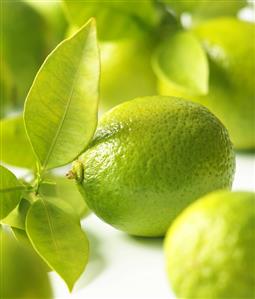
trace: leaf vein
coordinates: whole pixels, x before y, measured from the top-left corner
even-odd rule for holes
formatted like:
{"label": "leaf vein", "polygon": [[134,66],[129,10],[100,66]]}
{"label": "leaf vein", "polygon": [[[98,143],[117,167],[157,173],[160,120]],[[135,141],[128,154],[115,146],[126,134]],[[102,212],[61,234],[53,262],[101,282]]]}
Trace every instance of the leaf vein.
{"label": "leaf vein", "polygon": [[54,236],[54,226],[51,219],[50,214],[47,207],[46,203],[42,198],[41,200],[45,209],[46,215],[49,225],[50,232],[52,241],[53,241],[53,244],[56,252],[59,252],[59,246],[57,241],[55,237]]}
{"label": "leaf vein", "polygon": [[22,186],[16,186],[18,187],[14,187],[8,188],[0,189],[0,193],[6,193],[16,191],[23,190],[26,188]]}
{"label": "leaf vein", "polygon": [[42,169],[45,169],[49,161],[50,157],[50,156],[54,150],[54,149],[56,145],[59,134],[62,128],[68,112],[72,99],[74,92],[75,87],[75,83],[80,72],[81,66],[81,62],[84,56],[84,52],[86,47],[86,42],[82,50],[82,53],[79,65],[75,74],[70,93],[68,97],[64,112],[61,120],[58,127],[55,135],[52,141],[48,152],[42,167]]}

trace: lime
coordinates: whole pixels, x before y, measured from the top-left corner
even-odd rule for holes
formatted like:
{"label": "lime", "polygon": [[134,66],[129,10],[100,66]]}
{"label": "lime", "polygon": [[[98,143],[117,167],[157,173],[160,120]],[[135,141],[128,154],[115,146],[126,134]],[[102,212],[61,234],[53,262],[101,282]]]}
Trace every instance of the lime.
{"label": "lime", "polygon": [[102,108],[106,110],[115,106],[120,103],[138,96],[148,96],[156,94],[157,87],[156,84],[156,77],[152,69],[150,61],[152,44],[145,38],[136,39],[128,38],[107,42],[100,42],[101,62],[101,80],[100,91]]}
{"label": "lime", "polygon": [[232,183],[235,163],[233,149],[226,130],[219,120],[204,107],[196,103],[172,97],[153,96],[141,98],[126,102],[117,106],[103,116],[100,122],[94,139],[88,149],[82,154],[74,165],[73,171],[76,175],[79,188],[85,196],[88,206],[101,218],[113,226],[130,234],[144,236],[160,236],[164,235],[170,223],[180,211],[195,199],[213,190],[221,188],[230,188]]}
{"label": "lime", "polygon": [[34,298],[39,299],[47,299],[52,298],[52,294],[50,285],[46,270],[46,267],[34,252],[28,248],[20,245],[9,235],[0,228],[0,276],[1,280],[0,295],[0,299],[9,299],[13,298],[26,299],[30,299]]}
{"label": "lime", "polygon": [[209,86],[209,93],[205,96],[192,96],[174,89],[165,81],[159,81],[159,94],[166,95],[182,96],[188,99],[201,103],[207,107],[222,121],[229,131],[230,135],[235,147],[239,149],[255,149],[255,95],[254,91],[255,81],[254,73],[255,67],[255,43],[253,41],[255,37],[255,24],[233,18],[219,18],[204,23],[196,28],[194,32],[203,44],[209,58],[210,77]]}
{"label": "lime", "polygon": [[208,195],[189,206],[174,222],[168,231],[165,243],[165,249],[167,261],[167,271],[172,287],[178,298],[219,299],[255,298],[255,252],[254,248],[255,240],[255,193],[241,192],[218,191]]}

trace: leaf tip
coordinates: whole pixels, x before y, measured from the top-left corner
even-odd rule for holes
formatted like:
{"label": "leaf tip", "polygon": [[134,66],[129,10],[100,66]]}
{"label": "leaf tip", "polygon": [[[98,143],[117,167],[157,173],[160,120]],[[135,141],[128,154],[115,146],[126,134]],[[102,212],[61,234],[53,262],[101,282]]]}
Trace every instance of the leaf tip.
{"label": "leaf tip", "polygon": [[70,293],[73,291],[74,286],[75,282],[71,282],[65,281],[66,284]]}
{"label": "leaf tip", "polygon": [[91,24],[92,26],[96,26],[96,21],[95,17],[91,17],[88,21],[87,24]]}
{"label": "leaf tip", "polygon": [[96,19],[93,17],[92,17],[80,28],[79,32],[83,31],[84,29],[89,31],[91,30],[96,31]]}

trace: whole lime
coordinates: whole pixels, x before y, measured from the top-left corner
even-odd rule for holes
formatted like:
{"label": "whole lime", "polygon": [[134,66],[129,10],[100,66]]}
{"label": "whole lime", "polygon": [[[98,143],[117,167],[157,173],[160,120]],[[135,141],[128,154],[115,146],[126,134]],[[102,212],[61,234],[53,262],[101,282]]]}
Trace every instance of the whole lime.
{"label": "whole lime", "polygon": [[34,298],[39,299],[47,299],[52,298],[52,293],[47,273],[47,268],[34,252],[28,248],[21,245],[0,228],[0,276],[1,280],[0,295],[0,299],[9,299],[13,298],[26,299],[30,299]]}
{"label": "whole lime", "polygon": [[73,171],[77,178],[79,188],[84,195],[88,206],[101,218],[113,226],[130,234],[144,236],[160,236],[164,235],[171,222],[184,207],[197,198],[215,189],[231,187],[235,165],[234,153],[227,131],[217,118],[201,105],[176,98],[155,96],[135,99],[121,104],[110,111],[101,119],[94,139],[88,148],[74,164]]}
{"label": "whole lime", "polygon": [[153,72],[150,61],[152,44],[146,37],[140,39],[128,38],[112,41],[100,43],[101,61],[101,82],[100,86],[101,102],[102,108],[106,110],[115,106],[120,103],[138,96],[148,96],[156,94],[157,86],[156,87],[157,82],[155,74]]}
{"label": "whole lime", "polygon": [[167,261],[167,270],[172,287],[178,298],[217,299],[255,298],[255,252],[254,248],[255,240],[255,194],[247,192],[237,192],[219,191],[210,194],[199,200],[187,208],[175,221],[168,231],[165,243],[165,250]]}
{"label": "whole lime", "polygon": [[255,149],[255,125],[254,121],[255,115],[255,91],[254,93],[255,79],[254,73],[255,67],[255,43],[253,41],[255,37],[255,24],[228,17],[230,18],[220,18],[209,21],[197,27],[194,32],[203,44],[208,55],[209,61],[210,76],[209,81],[209,93],[205,96],[194,96],[174,89],[165,81],[159,79],[159,93],[163,95],[183,96],[188,99],[201,103],[207,107],[222,121],[229,131],[231,139],[237,149]]}

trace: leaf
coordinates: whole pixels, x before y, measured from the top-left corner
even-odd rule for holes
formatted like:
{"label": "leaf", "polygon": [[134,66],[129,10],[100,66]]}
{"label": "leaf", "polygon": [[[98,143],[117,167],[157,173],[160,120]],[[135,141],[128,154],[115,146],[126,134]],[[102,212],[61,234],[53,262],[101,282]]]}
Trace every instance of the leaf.
{"label": "leaf", "polygon": [[26,221],[26,231],[33,246],[38,253],[52,269],[56,271],[66,282],[70,290],[72,289],[74,284],[84,270],[88,260],[89,248],[88,241],[85,234],[82,230],[79,223],[70,210],[68,206],[65,206],[63,202],[61,202],[61,206],[46,199],[39,199],[32,205],[28,213]]}
{"label": "leaf", "polygon": [[[46,43],[47,33],[45,29],[45,23],[42,17],[32,8],[27,4],[22,1],[1,1],[1,18],[0,16],[1,30],[1,43],[1,64],[4,63],[8,69],[14,85],[11,96],[12,104],[16,106],[22,106],[24,102],[27,93],[31,85],[35,75],[39,68],[47,52],[47,45]],[[4,72],[3,77],[7,76]]]}
{"label": "leaf", "polygon": [[178,89],[192,95],[205,95],[208,91],[208,73],[209,73],[207,57],[202,47],[196,38],[191,33],[182,31],[184,32],[177,32],[164,41],[157,50],[153,58],[153,64],[154,70],[160,79],[167,80],[173,85]]}
{"label": "leaf", "polygon": [[22,245],[26,247],[32,252],[33,252],[33,255],[37,256],[37,257],[41,262],[44,265],[45,271],[49,272],[53,271],[51,269],[45,262],[41,257],[34,249],[29,239],[25,230],[24,229],[20,229],[15,227],[12,227],[11,229],[16,240]]}
{"label": "leaf", "polygon": [[17,179],[14,174],[4,167],[0,165],[0,220],[5,217],[16,207],[20,200],[22,187]]}
{"label": "leaf", "polygon": [[25,223],[26,215],[30,206],[30,205],[29,201],[23,198],[18,205],[8,216],[1,220],[1,223],[11,226],[13,228],[15,228],[23,230],[25,229]]}
{"label": "leaf", "polygon": [[40,162],[43,169],[48,169],[60,166],[68,163],[75,159],[85,148],[92,138],[96,128],[97,122],[98,93],[99,75],[99,54],[97,45],[95,24],[93,20],[83,27],[72,37],[64,41],[49,55],[39,71],[37,75],[26,100],[24,115],[26,129],[35,152]]}
{"label": "leaf", "polygon": [[[12,231],[16,240],[20,242],[21,244],[27,246],[25,247],[30,247],[30,249],[34,250],[28,237],[25,230],[19,228],[13,227],[12,226]],[[38,256],[40,259],[42,258]],[[35,253],[37,254],[36,251]]]}
{"label": "leaf", "polygon": [[36,165],[36,159],[33,152],[31,145],[27,137],[22,116],[17,116],[13,117],[0,120],[0,130],[1,134],[0,138],[2,143],[2,148],[1,153],[0,160],[10,165],[11,165],[33,169],[35,169]]}
{"label": "leaf", "polygon": [[45,196],[53,196],[57,197],[70,205],[73,209],[75,213],[77,213],[80,218],[83,218],[88,215],[89,211],[88,207],[87,206],[76,185],[73,181],[66,179],[68,178],[58,176],[51,174],[44,179],[49,180],[50,180],[56,183],[54,184],[55,185],[42,183],[41,187],[40,188],[40,193]]}
{"label": "leaf", "polygon": [[123,38],[137,37],[143,32],[151,30],[151,27],[154,27],[158,25],[160,20],[160,14],[155,3],[149,0],[145,1],[136,1],[134,6],[127,1],[102,1],[98,0],[94,1],[82,1],[64,0],[63,2],[65,5],[67,15],[71,24],[79,27],[92,17],[96,17],[99,37],[100,40],[113,40]]}

